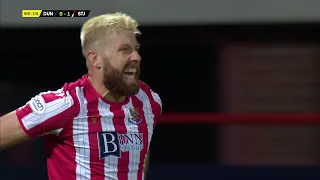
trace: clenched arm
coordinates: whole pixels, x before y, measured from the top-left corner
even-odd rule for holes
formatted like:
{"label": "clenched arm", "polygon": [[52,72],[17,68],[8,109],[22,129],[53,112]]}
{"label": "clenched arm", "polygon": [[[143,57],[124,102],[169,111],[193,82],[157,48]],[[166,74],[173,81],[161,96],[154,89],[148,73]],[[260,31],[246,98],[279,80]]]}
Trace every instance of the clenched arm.
{"label": "clenched arm", "polygon": [[1,117],[0,118],[0,150],[9,147],[13,145],[29,139],[30,139],[28,135],[25,133],[20,124],[15,111],[13,111]]}

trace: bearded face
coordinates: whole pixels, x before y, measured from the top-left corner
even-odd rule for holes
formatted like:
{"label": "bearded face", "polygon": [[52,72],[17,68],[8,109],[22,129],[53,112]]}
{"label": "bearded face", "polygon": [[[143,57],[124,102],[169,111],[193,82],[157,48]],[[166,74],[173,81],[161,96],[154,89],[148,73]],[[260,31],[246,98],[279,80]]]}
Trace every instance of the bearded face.
{"label": "bearded face", "polygon": [[111,65],[108,61],[108,59],[105,59],[104,72],[104,79],[103,81],[106,88],[112,92],[122,96],[131,96],[137,94],[140,88],[139,77],[140,79],[140,63],[134,62],[129,62],[125,64],[122,68],[116,68]]}
{"label": "bearded face", "polygon": [[111,92],[120,96],[131,96],[137,94],[140,88],[140,84],[139,80],[140,76],[140,66],[141,58],[138,52],[140,46],[137,41],[135,33],[133,31],[125,30],[112,34],[108,35],[103,39],[105,43],[101,43],[98,49],[98,57],[101,66],[99,67],[105,87]]}

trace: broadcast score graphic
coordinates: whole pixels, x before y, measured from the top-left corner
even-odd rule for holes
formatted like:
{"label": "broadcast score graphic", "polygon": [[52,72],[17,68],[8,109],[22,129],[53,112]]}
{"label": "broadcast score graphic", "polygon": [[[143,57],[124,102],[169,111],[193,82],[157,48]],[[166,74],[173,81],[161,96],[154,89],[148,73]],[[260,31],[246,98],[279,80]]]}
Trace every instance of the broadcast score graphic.
{"label": "broadcast score graphic", "polygon": [[22,17],[25,18],[31,18],[48,17],[88,17],[90,10],[22,10]]}

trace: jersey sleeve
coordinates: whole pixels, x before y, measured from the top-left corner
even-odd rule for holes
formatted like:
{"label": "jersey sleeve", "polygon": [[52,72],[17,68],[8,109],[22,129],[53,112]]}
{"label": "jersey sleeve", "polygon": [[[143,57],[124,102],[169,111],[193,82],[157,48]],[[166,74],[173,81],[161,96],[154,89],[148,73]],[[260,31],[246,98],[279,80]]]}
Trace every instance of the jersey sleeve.
{"label": "jersey sleeve", "polygon": [[162,113],[162,102],[160,96],[155,92],[151,90],[151,94],[153,99],[152,105],[154,110],[153,109],[153,113],[154,113],[156,117],[156,121],[158,121]]}
{"label": "jersey sleeve", "polygon": [[50,91],[43,93],[41,93],[34,97],[25,105],[17,109],[16,110],[16,114],[23,130],[25,131],[28,136],[32,137],[36,137],[53,131],[57,131],[62,128],[73,115],[74,111],[74,100],[68,91],[63,91],[65,90],[61,89],[57,91]]}
{"label": "jersey sleeve", "polygon": [[158,94],[151,90],[151,94],[153,98],[153,99],[157,104],[158,108],[160,112],[161,115],[162,111],[162,102],[160,96]]}

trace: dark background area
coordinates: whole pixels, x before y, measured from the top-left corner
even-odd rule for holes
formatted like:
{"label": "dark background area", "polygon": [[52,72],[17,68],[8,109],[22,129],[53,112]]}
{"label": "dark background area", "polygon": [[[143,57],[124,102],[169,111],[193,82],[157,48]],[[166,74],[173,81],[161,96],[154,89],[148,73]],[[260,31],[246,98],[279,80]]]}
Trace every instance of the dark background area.
{"label": "dark background area", "polygon": [[[319,42],[320,23],[309,23],[307,24],[267,24],[225,25],[179,26],[142,26],[140,29],[144,35],[138,39],[141,44],[142,66],[142,79],[154,90],[160,94],[163,102],[163,112],[221,112],[219,101],[220,94],[219,87],[221,79],[219,65],[220,48],[224,43],[232,41],[237,42]],[[86,73],[85,61],[81,54],[80,37],[80,26],[70,28],[1,28],[1,65],[0,82],[10,84],[13,88],[9,91],[2,93],[0,99],[8,99],[1,108],[0,112],[8,112],[24,104],[33,96],[42,91],[59,89],[66,82],[74,81]],[[234,179],[246,172],[252,174],[246,178],[261,179],[269,179],[273,178],[288,179],[317,179],[319,173],[317,167],[309,168],[276,170],[264,169],[252,171],[252,169],[217,166],[219,157],[217,149],[219,125],[184,124],[168,125],[160,124],[156,127],[151,148],[151,165],[150,176],[159,177],[170,169],[178,175],[171,179],[193,179],[198,176],[198,179]],[[32,179],[45,179],[46,175],[45,159],[42,147],[42,139],[28,142],[0,153],[1,180],[16,179],[28,176]],[[190,171],[194,170],[194,176],[183,177],[184,171]],[[274,172],[267,176],[264,172]],[[201,148],[194,148],[194,143]],[[191,165],[186,168],[185,164]]]}

